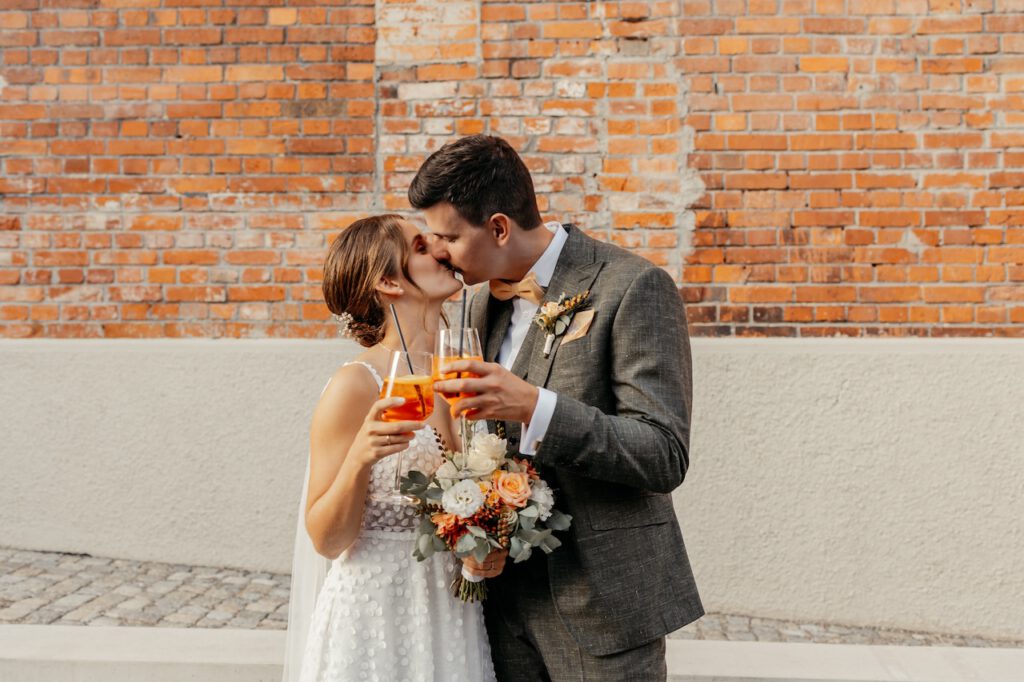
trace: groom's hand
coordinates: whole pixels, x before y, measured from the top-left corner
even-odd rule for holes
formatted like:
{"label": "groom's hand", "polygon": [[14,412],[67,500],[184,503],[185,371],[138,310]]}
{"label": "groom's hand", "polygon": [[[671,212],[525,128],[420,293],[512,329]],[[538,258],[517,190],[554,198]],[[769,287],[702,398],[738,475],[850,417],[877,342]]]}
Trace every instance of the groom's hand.
{"label": "groom's hand", "polygon": [[472,360],[459,360],[440,367],[442,373],[468,373],[479,378],[451,379],[435,382],[434,390],[450,394],[476,394],[471,396],[452,401],[451,415],[457,418],[463,414],[474,419],[491,419],[529,423],[536,408],[539,392],[538,388],[525,381],[498,364]]}

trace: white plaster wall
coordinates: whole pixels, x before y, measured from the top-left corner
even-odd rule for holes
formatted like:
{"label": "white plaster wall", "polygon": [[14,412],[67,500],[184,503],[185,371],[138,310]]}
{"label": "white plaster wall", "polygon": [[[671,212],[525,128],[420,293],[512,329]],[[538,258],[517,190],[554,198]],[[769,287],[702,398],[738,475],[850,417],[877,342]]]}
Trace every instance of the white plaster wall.
{"label": "white plaster wall", "polygon": [[1024,342],[1018,340],[926,339],[710,340],[695,343],[695,422],[691,473],[675,497],[699,584],[711,609],[728,612],[1007,637],[1024,641]]}
{"label": "white plaster wall", "polygon": [[0,421],[0,545],[130,558],[287,571],[307,454],[309,419],[319,393],[336,368],[358,352],[358,346],[348,341],[122,340],[38,340],[0,343],[3,411]]}
{"label": "white plaster wall", "polygon": [[[676,493],[677,509],[707,609],[788,618],[879,625],[1024,639],[1024,342],[1011,340],[847,339],[738,340],[695,339],[695,404],[692,467],[686,482]],[[0,545],[131,558],[288,571],[311,409],[332,370],[359,351],[350,342],[287,340],[34,340],[0,342]]]}

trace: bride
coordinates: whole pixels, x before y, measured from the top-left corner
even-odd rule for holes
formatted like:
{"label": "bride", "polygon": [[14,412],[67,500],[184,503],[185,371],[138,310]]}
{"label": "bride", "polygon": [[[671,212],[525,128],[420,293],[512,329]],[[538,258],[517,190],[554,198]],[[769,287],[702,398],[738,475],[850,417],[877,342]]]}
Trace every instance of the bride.
{"label": "bride", "polygon": [[324,388],[312,418],[308,472],[296,538],[284,682],[339,682],[343,680],[455,680],[477,681],[495,679],[480,603],[460,602],[448,591],[454,564],[450,554],[437,554],[420,563],[411,556],[417,519],[412,508],[394,500],[395,466],[431,472],[441,463],[442,442],[459,447],[449,410],[437,408],[425,423],[380,421],[382,410],[401,402],[401,398],[377,399],[389,355],[403,343],[388,311],[393,302],[409,350],[432,351],[443,302],[461,289],[461,283],[429,254],[426,236],[395,214],[357,220],[334,241],[325,260],[323,290],[328,309],[347,320],[350,334],[366,349],[357,359],[339,368]]}

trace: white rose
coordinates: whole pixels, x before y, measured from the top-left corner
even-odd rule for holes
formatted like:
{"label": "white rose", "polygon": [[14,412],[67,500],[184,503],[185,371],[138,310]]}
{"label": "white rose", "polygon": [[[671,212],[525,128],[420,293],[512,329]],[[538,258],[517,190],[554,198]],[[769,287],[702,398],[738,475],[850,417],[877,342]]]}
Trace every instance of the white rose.
{"label": "white rose", "polygon": [[538,517],[540,521],[545,521],[551,516],[551,512],[554,505],[554,497],[553,492],[549,485],[543,480],[535,480],[531,482],[531,491],[530,500],[538,505],[539,511]]}
{"label": "white rose", "polygon": [[435,476],[442,488],[446,490],[452,485],[454,481],[460,478],[459,471],[451,461],[446,459],[435,471]]}
{"label": "white rose", "polygon": [[474,477],[482,477],[487,476],[497,468],[498,464],[495,460],[479,452],[473,451],[468,455],[466,466],[467,472]]}
{"label": "white rose", "polygon": [[505,439],[500,438],[496,435],[491,433],[475,436],[472,442],[471,449],[472,453],[476,454],[491,460],[495,463],[491,470],[501,464],[505,457],[507,449],[507,443]]}
{"label": "white rose", "polygon": [[449,488],[442,496],[442,504],[444,511],[464,519],[470,517],[480,509],[484,501],[484,496],[476,482],[472,480],[463,480]]}

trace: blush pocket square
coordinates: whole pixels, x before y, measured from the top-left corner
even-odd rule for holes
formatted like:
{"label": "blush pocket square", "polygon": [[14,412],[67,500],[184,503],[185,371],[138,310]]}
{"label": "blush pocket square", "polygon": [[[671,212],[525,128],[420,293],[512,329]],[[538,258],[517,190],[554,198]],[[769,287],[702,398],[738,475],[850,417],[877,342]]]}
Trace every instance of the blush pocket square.
{"label": "blush pocket square", "polygon": [[562,346],[586,335],[590,327],[593,320],[595,311],[591,309],[578,312],[574,316],[569,326],[566,331],[562,341]]}

